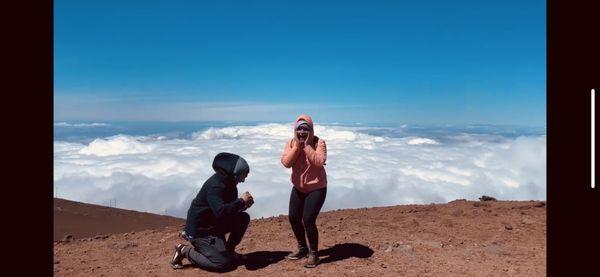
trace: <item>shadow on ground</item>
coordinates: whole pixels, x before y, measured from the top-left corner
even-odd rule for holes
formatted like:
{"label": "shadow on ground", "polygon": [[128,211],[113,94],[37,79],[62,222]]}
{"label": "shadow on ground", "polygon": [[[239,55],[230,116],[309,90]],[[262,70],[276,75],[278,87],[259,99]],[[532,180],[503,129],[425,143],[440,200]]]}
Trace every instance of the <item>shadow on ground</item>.
{"label": "shadow on ground", "polygon": [[245,255],[247,259],[245,262],[246,269],[251,270],[255,270],[263,268],[276,263],[283,260],[286,256],[292,252],[286,251],[258,251],[256,252],[249,253]]}
{"label": "shadow on ground", "polygon": [[[354,257],[359,258],[367,258],[372,256],[374,252],[372,249],[364,245],[355,243],[343,243],[341,244],[337,244],[327,249],[319,251],[319,255],[321,258],[321,264],[330,263],[339,261]],[[261,269],[284,260],[287,255],[292,252],[286,251],[257,251],[251,253],[245,254],[246,259],[244,262],[244,267],[248,270],[254,271],[255,270]],[[234,270],[239,266],[238,265],[221,270],[217,270],[201,268],[202,269],[212,272],[226,273]],[[192,265],[184,265],[184,268],[193,267],[199,268],[198,266]]]}
{"label": "shadow on ground", "polygon": [[354,257],[359,258],[367,258],[372,256],[374,252],[372,249],[364,245],[355,243],[344,243],[340,244],[337,244],[327,249],[319,251],[319,255],[321,258],[321,264],[329,263],[339,261],[350,258]]}

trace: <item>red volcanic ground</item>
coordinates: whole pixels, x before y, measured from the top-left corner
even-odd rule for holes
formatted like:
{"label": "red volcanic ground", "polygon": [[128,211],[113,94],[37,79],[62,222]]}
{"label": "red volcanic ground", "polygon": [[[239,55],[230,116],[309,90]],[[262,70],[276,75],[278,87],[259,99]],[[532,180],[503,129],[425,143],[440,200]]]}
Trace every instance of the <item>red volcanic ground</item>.
{"label": "red volcanic ground", "polygon": [[186,223],[184,219],[167,216],[108,207],[66,200],[64,199],[54,198],[54,234],[53,236],[55,241],[63,239],[69,235],[74,239],[93,237],[97,235],[123,233],[134,231],[140,231],[158,227],[173,226]]}
{"label": "red volcanic ground", "polygon": [[[294,248],[294,239],[286,216],[252,220],[247,233],[237,251],[248,255],[248,262],[225,274],[229,276],[302,276],[306,275],[349,276],[546,276],[546,202],[532,201],[472,201],[456,200],[447,204],[409,205],[331,211],[321,213],[317,221],[320,234],[320,255],[323,262],[315,269],[302,268],[303,261],[290,261],[283,258]],[[54,276],[198,276],[217,275],[192,266],[173,271],[169,264],[175,244],[182,242],[178,235],[184,220],[175,218],[55,199],[55,211]],[[62,239],[69,233],[75,239]]]}

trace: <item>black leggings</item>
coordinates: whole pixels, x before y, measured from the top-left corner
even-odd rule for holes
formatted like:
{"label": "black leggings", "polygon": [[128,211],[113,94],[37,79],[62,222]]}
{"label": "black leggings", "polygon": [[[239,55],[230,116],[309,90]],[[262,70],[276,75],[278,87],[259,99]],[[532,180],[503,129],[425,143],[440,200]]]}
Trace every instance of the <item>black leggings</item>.
{"label": "black leggings", "polygon": [[310,250],[314,251],[318,251],[318,231],[316,225],[316,219],[325,200],[327,190],[326,187],[306,193],[302,193],[295,188],[292,188],[289,205],[289,220],[299,246],[306,247],[306,236],[308,239]]}

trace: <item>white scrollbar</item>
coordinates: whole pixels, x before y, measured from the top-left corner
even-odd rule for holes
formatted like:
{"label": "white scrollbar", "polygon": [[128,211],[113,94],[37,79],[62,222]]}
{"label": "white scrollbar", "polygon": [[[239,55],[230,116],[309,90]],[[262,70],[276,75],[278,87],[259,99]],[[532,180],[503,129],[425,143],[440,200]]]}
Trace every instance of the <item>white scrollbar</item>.
{"label": "white scrollbar", "polygon": [[595,91],[593,88],[591,91],[591,187],[595,189]]}

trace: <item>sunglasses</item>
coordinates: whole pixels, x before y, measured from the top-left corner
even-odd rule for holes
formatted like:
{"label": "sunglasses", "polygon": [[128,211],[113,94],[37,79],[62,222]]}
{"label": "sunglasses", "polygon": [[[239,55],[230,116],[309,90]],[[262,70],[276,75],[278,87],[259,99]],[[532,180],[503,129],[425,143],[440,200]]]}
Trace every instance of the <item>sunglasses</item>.
{"label": "sunglasses", "polygon": [[307,127],[301,126],[302,127],[298,127],[297,130],[298,131],[309,131],[311,130]]}

